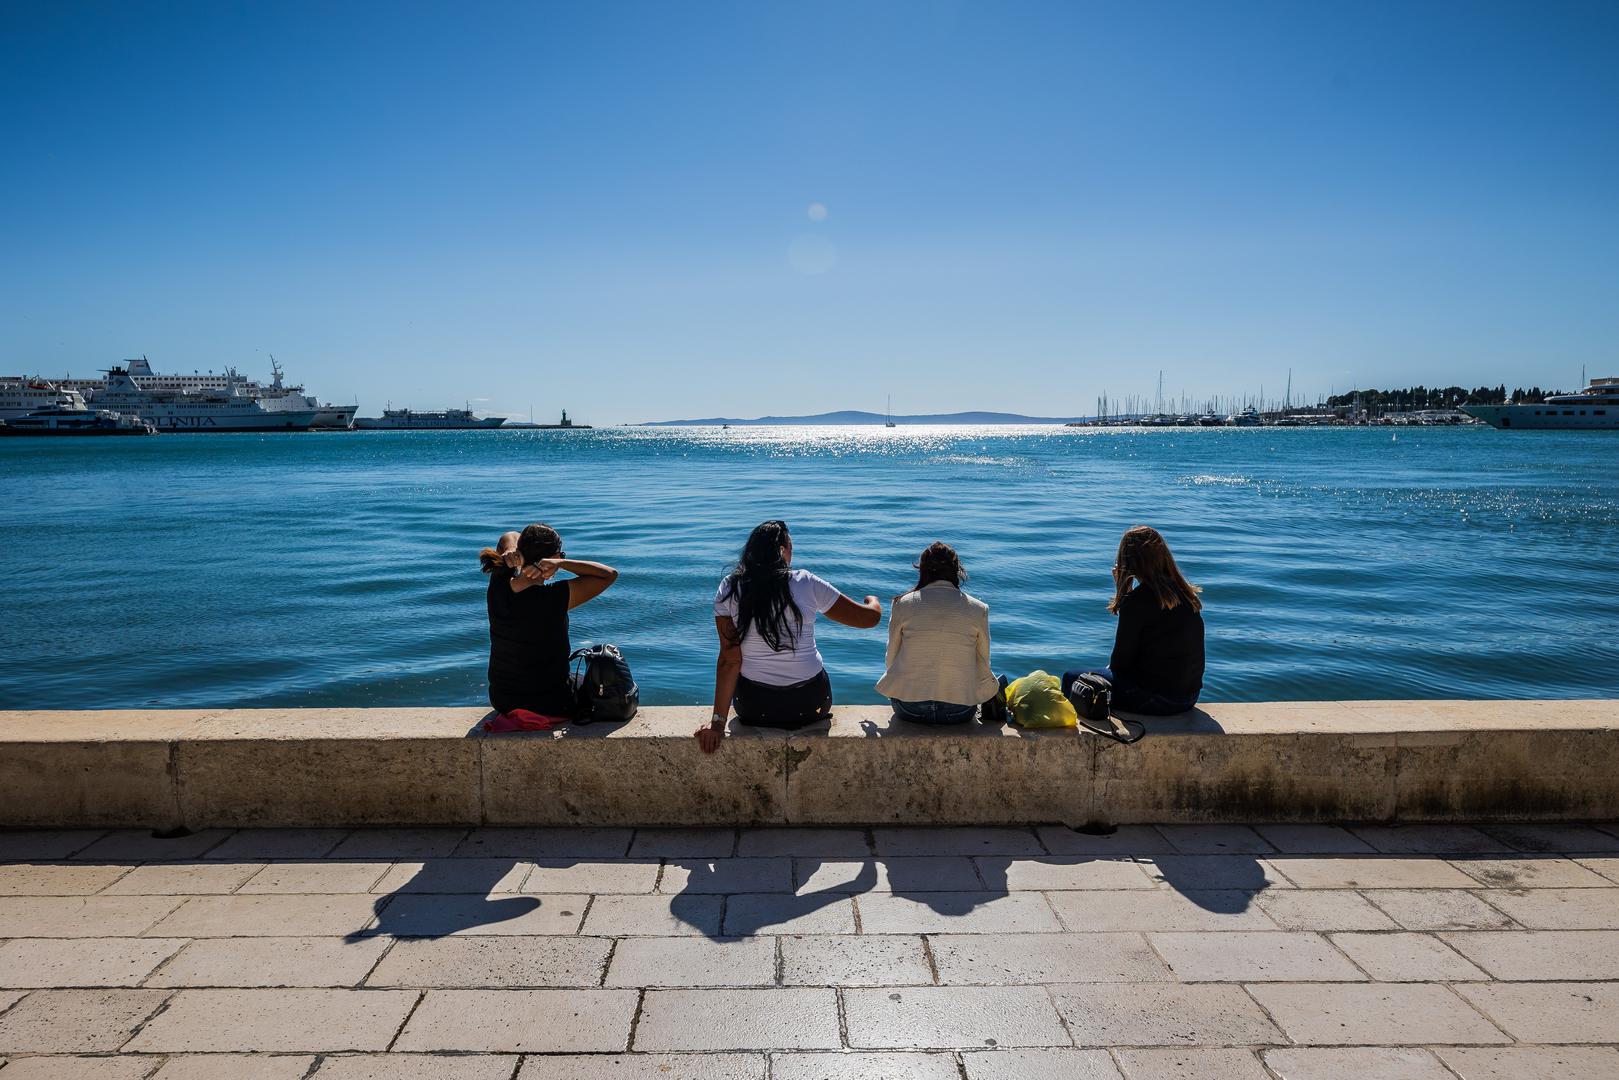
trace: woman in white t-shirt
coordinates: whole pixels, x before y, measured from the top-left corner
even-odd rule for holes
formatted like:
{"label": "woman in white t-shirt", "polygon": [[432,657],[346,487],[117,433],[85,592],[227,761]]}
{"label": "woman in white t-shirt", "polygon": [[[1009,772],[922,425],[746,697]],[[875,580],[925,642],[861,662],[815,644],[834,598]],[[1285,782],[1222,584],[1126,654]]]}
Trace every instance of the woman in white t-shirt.
{"label": "woman in white t-shirt", "polygon": [[695,734],[704,752],[712,752],[719,746],[733,702],[740,722],[792,730],[827,718],[833,700],[830,681],[815,643],[814,624],[819,613],[850,627],[869,629],[880,623],[883,609],[877,597],[868,595],[863,603],[855,602],[825,580],[807,571],[791,569],[792,545],[786,523],[772,519],[753,529],[734,570],[721,581],[713,607],[720,646],[712,721]]}

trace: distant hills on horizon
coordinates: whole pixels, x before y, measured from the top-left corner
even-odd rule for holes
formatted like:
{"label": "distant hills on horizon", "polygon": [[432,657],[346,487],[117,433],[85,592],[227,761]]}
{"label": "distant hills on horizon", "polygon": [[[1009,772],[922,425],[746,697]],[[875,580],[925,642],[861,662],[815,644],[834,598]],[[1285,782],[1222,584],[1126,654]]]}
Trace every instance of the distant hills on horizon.
{"label": "distant hills on horizon", "polygon": [[[867,411],[845,410],[811,415],[746,418],[719,417],[645,422],[636,426],[745,426],[882,425],[888,419],[885,415]],[[896,425],[953,424],[1062,424],[1090,418],[1086,417],[1040,417],[1006,412],[969,411],[943,414],[896,415],[891,418]]]}

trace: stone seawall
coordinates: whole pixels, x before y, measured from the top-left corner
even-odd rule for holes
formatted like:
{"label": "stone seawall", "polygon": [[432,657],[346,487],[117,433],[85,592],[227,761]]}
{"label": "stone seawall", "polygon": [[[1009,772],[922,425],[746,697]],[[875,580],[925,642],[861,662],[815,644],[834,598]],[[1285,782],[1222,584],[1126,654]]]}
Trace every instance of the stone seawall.
{"label": "stone seawall", "polygon": [[701,755],[690,735],[709,712],[701,707],[647,708],[629,724],[490,737],[476,730],[485,710],[475,708],[0,712],[0,827],[128,826],[161,829],[225,826],[918,824],[1564,820],[1619,818],[1619,700],[1592,701],[1424,701],[1210,704],[1182,717],[1149,720],[1149,737],[1130,747],[1075,731],[1033,732],[977,726],[932,730],[893,720],[885,707],[840,707],[830,726],[794,733],[738,728],[713,757]]}

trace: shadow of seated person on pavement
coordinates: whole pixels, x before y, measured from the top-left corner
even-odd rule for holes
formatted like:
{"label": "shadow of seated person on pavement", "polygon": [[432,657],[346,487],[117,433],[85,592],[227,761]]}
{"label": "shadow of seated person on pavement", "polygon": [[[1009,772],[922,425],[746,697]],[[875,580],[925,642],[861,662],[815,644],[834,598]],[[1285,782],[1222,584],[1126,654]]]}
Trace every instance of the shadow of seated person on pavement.
{"label": "shadow of seated person on pavement", "polygon": [[[664,873],[666,882],[673,871],[685,875],[680,891],[670,899],[670,914],[715,941],[756,936],[761,933],[825,933],[854,934],[855,928],[851,897],[873,891],[877,884],[877,869],[871,860],[861,862],[852,877],[809,892],[799,890],[791,868],[780,880],[765,880],[754,876],[739,863],[789,863],[786,859],[722,859],[671,858],[666,863]],[[807,883],[821,867],[821,860],[790,860]],[[774,887],[777,891],[757,891],[762,887]],[[832,911],[841,904],[845,912]]]}
{"label": "shadow of seated person on pavement", "polygon": [[[377,937],[440,938],[481,927],[510,921],[546,908],[546,916],[558,920],[579,919],[586,899],[582,896],[537,896],[515,895],[531,869],[530,863],[514,858],[444,858],[431,858],[414,865],[414,875],[387,894],[378,897],[374,905],[375,924],[351,933],[344,940],[351,942]],[[413,864],[401,862],[394,871],[408,870]],[[492,897],[506,891],[514,895]]]}

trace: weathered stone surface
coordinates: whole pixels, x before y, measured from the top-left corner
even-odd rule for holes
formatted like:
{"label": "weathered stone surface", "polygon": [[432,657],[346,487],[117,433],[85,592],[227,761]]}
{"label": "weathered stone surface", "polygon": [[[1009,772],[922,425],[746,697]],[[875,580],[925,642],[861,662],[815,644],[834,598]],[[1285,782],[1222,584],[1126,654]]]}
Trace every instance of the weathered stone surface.
{"label": "weathered stone surface", "polygon": [[960,1074],[952,1054],[898,1051],[878,1052],[808,1052],[771,1055],[771,1080],[959,1080]]}
{"label": "weathered stone surface", "polygon": [[494,936],[399,940],[365,980],[367,986],[441,988],[509,987],[514,988],[587,987],[598,986],[612,945],[609,939],[552,935],[521,938]]}
{"label": "weathered stone surface", "polygon": [[[733,726],[732,734],[714,755],[703,755],[692,735],[708,718],[707,710],[688,708],[646,709],[629,724],[572,727],[552,732],[522,733],[476,740],[483,757],[482,798],[485,821],[494,824],[686,825],[772,824],[786,821],[785,734]],[[635,777],[635,797],[624,798],[624,779]]]}
{"label": "weathered stone surface", "polygon": [[114,990],[57,990],[36,990],[0,1017],[0,1054],[81,1054],[116,1051],[127,1042],[136,1028],[165,1002],[168,991],[122,989]]}
{"label": "weathered stone surface", "polygon": [[627,1049],[637,993],[626,990],[501,989],[497,990],[429,990],[396,1041],[395,1049],[403,1051],[532,1052],[550,1053],[620,1052]]}
{"label": "weathered stone surface", "polygon": [[311,1052],[385,1049],[418,999],[418,991],[303,989],[198,989],[178,991],[167,1003],[167,1008],[147,1023],[125,1050],[147,1053],[199,1053],[241,1051],[280,1052]]}
{"label": "weathered stone surface", "polygon": [[[1127,747],[1075,731],[1030,732],[973,725],[936,732],[893,721],[885,707],[845,706],[824,730],[788,733],[736,726],[718,754],[702,755],[690,735],[707,716],[699,707],[647,708],[631,723],[489,737],[475,729],[481,709],[347,709],[0,713],[0,825],[258,826],[601,825],[735,826],[778,823],[823,824],[1062,822],[1299,823],[1342,821],[1562,820],[1619,816],[1619,701],[1553,702],[1321,702],[1210,704],[1184,716],[1153,719],[1147,739]],[[1355,852],[1363,842],[1346,833],[1229,830],[1171,832],[1182,853]],[[1479,834],[1487,849],[1615,851],[1612,835],[1586,828],[1566,833]],[[1117,847],[1052,830],[1042,854],[1100,854]],[[860,832],[845,832],[804,856],[865,856]],[[222,856],[239,860],[292,854],[248,836]],[[414,856],[440,855],[449,838],[438,837]],[[620,798],[626,774],[638,780],[635,799]],[[328,837],[304,836],[316,856]],[[45,858],[71,853],[49,844]]]}
{"label": "weathered stone surface", "polygon": [[[1433,984],[1313,984],[1259,984],[1248,989],[1295,1043],[1306,1045],[1412,1045],[1505,1043],[1511,1040],[1447,987]],[[1470,989],[1464,985],[1459,991],[1466,996]]]}
{"label": "weathered stone surface", "polygon": [[[314,1057],[306,1055],[224,1054],[171,1055],[150,1080],[303,1080],[314,1062]],[[331,1080],[333,1073],[328,1069],[322,1073],[324,1080]]]}
{"label": "weathered stone surface", "polygon": [[86,939],[22,939],[0,942],[0,988],[73,988],[138,986],[161,962],[179,951],[187,942],[177,939],[90,938]]}
{"label": "weathered stone surface", "polygon": [[176,740],[193,733],[208,712],[175,710],[103,710],[95,711],[3,712],[0,720],[0,825],[15,827],[38,826],[140,825],[149,828],[172,828],[182,822],[173,750]]}
{"label": "weathered stone surface", "polygon": [[337,938],[285,937],[262,937],[254,938],[219,938],[194,941],[146,983],[157,987],[357,987],[385,950],[387,941],[370,939],[349,943]]}
{"label": "weathered stone surface", "polygon": [[1042,987],[952,987],[847,990],[844,995],[849,1045],[872,1049],[1019,1047],[1065,1046],[1071,1043],[1047,992]]}
{"label": "weathered stone surface", "polygon": [[1149,737],[1131,747],[1096,740],[1094,818],[1117,823],[1151,822],[1258,821],[1295,822],[1387,819],[1394,815],[1395,752],[1392,737],[1311,730],[1254,734],[1228,730],[1199,711],[1187,717],[1153,721]]}
{"label": "weathered stone surface", "polygon": [[[1585,730],[1577,727],[1570,730],[1464,730],[1441,733],[1413,732],[1399,736],[1399,789],[1392,817],[1409,821],[1427,820],[1602,819],[1619,815],[1619,744],[1612,729]],[[1572,702],[1563,707],[1571,725],[1581,720],[1587,703]],[[1493,703],[1460,703],[1474,708],[1456,710],[1480,718]],[[1555,716],[1561,702],[1532,703]]]}
{"label": "weathered stone surface", "polygon": [[627,1055],[549,1055],[527,1057],[516,1080],[676,1080],[764,1080],[769,1061],[763,1053],[708,1053],[696,1054],[666,1053]]}
{"label": "weathered stone surface", "polygon": [[1120,1080],[1120,1073],[1106,1051],[1097,1049],[1021,1049],[962,1052],[961,1056],[968,1080]]}
{"label": "weathered stone surface", "polygon": [[182,816],[189,826],[446,825],[479,823],[482,813],[480,789],[480,740],[464,737],[482,713],[475,710],[417,709],[366,710],[233,710],[197,724],[176,746]]}
{"label": "weathered stone surface", "polygon": [[927,984],[933,981],[921,938],[914,936],[863,934],[859,935],[830,935],[784,936],[778,939],[781,956],[781,980],[784,985],[825,986],[870,986]]}
{"label": "weathered stone surface", "polygon": [[836,997],[831,989],[786,988],[782,989],[647,990],[635,1036],[635,1050],[660,1051],[762,1050],[771,1049],[835,1049],[841,1045]]}
{"label": "weathered stone surface", "polygon": [[889,709],[839,709],[826,735],[792,734],[785,751],[787,821],[806,824],[877,823],[981,824],[1011,822],[1089,820],[1091,799],[1091,744],[1071,731],[1031,732],[973,724],[933,731],[889,722]]}

